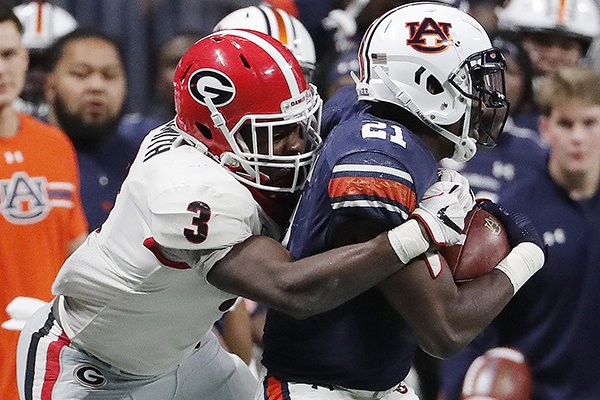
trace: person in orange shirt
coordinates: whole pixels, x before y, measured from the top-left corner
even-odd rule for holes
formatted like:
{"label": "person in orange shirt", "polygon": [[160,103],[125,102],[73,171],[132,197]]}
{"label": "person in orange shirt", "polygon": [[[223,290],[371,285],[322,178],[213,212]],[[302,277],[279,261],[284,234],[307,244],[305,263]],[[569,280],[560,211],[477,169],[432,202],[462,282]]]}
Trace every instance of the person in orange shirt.
{"label": "person in orange shirt", "polygon": [[[60,267],[69,254],[83,242],[87,233],[87,224],[80,201],[78,168],[74,149],[66,134],[25,114],[17,112],[11,105],[23,89],[28,63],[28,52],[21,44],[23,29],[19,21],[10,8],[0,4],[0,274],[3,284],[0,293],[0,322],[5,322],[12,317],[4,310],[16,298],[26,297],[47,301],[52,299],[51,286]],[[4,323],[0,329],[0,400],[18,400],[16,381],[16,348],[18,337],[18,324]]]}

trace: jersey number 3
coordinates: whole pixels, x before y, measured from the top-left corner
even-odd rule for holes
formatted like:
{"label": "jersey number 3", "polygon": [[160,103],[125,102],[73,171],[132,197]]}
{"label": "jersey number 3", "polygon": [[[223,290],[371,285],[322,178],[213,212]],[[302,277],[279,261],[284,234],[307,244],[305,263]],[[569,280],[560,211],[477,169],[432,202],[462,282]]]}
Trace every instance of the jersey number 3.
{"label": "jersey number 3", "polygon": [[206,240],[208,233],[208,222],[211,216],[211,210],[208,204],[201,201],[194,201],[189,204],[187,210],[197,214],[192,219],[192,223],[195,227],[194,229],[184,228],[183,233],[187,240],[193,243],[198,244],[203,242]]}

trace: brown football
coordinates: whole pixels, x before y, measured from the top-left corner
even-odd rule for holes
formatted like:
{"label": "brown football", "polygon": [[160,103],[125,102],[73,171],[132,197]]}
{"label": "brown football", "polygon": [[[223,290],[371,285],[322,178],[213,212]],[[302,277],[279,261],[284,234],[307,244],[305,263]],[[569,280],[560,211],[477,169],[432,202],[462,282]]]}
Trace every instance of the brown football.
{"label": "brown football", "polygon": [[504,227],[497,217],[478,207],[476,207],[466,215],[464,232],[466,236],[464,244],[442,248],[440,252],[447,262],[456,282],[470,280],[490,272],[510,251],[509,241]]}
{"label": "brown football", "polygon": [[461,396],[461,400],[491,399],[500,400],[531,400],[532,394],[532,374],[524,354],[513,348],[497,347],[489,350],[484,354],[473,361],[465,375]]}

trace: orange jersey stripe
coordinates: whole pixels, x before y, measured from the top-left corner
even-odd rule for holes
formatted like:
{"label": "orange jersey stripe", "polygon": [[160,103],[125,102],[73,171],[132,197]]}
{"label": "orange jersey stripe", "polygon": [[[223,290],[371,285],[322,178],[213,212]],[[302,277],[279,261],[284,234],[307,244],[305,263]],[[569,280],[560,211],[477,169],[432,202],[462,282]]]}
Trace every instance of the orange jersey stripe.
{"label": "orange jersey stripe", "polygon": [[266,378],[266,386],[265,390],[268,400],[285,400],[289,397],[284,397],[282,389],[282,383],[274,377],[270,376]]}
{"label": "orange jersey stripe", "polygon": [[401,183],[387,179],[367,177],[341,177],[331,179],[328,186],[328,191],[330,198],[347,196],[364,195],[375,196],[388,199],[401,204],[407,208],[409,212],[413,211],[416,207],[416,193],[409,187]]}

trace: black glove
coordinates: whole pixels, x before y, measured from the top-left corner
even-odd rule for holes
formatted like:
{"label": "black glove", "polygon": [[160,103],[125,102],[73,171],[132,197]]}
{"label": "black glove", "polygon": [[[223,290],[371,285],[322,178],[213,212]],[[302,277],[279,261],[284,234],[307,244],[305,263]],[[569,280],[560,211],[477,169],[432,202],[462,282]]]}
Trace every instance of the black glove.
{"label": "black glove", "polygon": [[490,213],[498,218],[505,227],[509,240],[510,244],[512,248],[523,242],[530,242],[540,247],[546,254],[546,247],[541,237],[530,220],[526,215],[508,210],[501,205],[494,203],[489,200],[477,200],[476,206]]}

